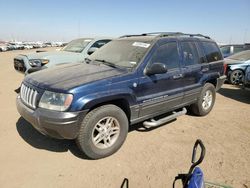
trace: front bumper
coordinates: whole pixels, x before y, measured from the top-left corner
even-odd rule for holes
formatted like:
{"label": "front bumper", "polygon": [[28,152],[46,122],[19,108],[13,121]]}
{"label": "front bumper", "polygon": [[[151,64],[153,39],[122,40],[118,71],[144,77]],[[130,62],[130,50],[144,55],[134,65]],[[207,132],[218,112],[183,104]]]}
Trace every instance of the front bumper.
{"label": "front bumper", "polygon": [[81,123],[83,119],[87,112],[87,110],[75,112],[61,112],[38,108],[35,110],[33,110],[28,107],[24,104],[22,102],[19,96],[18,96],[16,100],[16,103],[17,109],[20,115],[26,120],[30,123],[31,123],[33,127],[41,133],[48,136],[59,139],[75,139],[78,135]]}
{"label": "front bumper", "polygon": [[227,75],[222,75],[224,76],[219,76],[221,77],[217,78],[216,91],[218,91],[224,83],[227,77],[225,76]]}

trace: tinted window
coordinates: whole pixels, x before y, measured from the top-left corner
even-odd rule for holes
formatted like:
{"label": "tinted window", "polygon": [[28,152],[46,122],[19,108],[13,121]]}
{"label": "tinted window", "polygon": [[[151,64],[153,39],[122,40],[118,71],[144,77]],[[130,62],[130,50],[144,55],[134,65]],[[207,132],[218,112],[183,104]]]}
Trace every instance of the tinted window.
{"label": "tinted window", "polygon": [[202,43],[206,57],[208,62],[211,62],[221,60],[222,58],[220,51],[216,44],[212,42],[202,42]]}
{"label": "tinted window", "polygon": [[195,45],[195,43],[191,42],[182,42],[181,44],[183,56],[184,61],[185,65],[189,65],[198,64],[199,62],[199,57],[197,49]]}
{"label": "tinted window", "polygon": [[158,48],[154,54],[151,60],[151,63],[162,63],[166,65],[168,69],[171,69],[179,67],[179,57],[177,47],[177,43],[175,42],[170,42],[165,44],[158,47]]}
{"label": "tinted window", "polygon": [[98,40],[100,41],[96,41],[91,47],[94,47],[99,48],[106,44],[107,43],[111,41],[112,40]]}

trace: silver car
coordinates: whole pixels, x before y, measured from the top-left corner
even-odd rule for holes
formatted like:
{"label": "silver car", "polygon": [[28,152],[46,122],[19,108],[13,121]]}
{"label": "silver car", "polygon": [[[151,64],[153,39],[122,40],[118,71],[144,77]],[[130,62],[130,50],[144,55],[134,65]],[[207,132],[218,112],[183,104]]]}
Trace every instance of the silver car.
{"label": "silver car", "polygon": [[47,68],[60,64],[71,63],[75,63],[84,61],[84,59],[101,47],[107,43],[111,41],[111,39],[109,38],[81,38],[72,41],[68,43],[65,47],[58,51],[48,52],[40,52],[24,55],[26,54],[21,54],[14,58],[14,68],[18,71],[27,74],[41,70]]}

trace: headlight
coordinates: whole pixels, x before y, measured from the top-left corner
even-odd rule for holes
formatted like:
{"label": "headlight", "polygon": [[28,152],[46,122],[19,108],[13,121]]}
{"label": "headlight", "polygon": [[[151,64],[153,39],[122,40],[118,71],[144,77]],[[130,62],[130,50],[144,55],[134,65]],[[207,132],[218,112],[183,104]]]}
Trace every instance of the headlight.
{"label": "headlight", "polygon": [[33,59],[29,60],[29,62],[30,66],[34,67],[38,67],[46,64],[49,63],[49,60],[45,59]]}
{"label": "headlight", "polygon": [[73,95],[72,94],[54,93],[56,92],[45,91],[43,94],[39,103],[39,107],[52,110],[59,111],[64,111],[68,109],[71,104],[71,103],[73,99]]}

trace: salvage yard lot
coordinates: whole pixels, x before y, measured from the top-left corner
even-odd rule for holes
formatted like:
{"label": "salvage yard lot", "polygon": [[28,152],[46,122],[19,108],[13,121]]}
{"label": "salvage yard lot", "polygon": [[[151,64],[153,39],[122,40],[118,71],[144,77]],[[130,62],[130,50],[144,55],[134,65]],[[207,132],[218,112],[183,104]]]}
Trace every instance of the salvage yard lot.
{"label": "salvage yard lot", "polygon": [[[205,117],[198,117],[187,115],[178,118],[177,120],[155,129],[145,130],[138,125],[131,128],[126,141],[119,151],[110,157],[94,161],[85,159],[78,150],[73,141],[57,140],[46,137],[34,130],[28,122],[21,118],[16,109],[15,102],[16,94],[14,90],[18,88],[24,76],[13,69],[13,58],[18,54],[32,52],[23,50],[0,53],[0,100],[1,104],[0,113],[0,141],[1,145],[0,160],[1,171],[0,176],[0,187],[35,187],[39,188],[46,187],[103,187],[118,188],[126,176],[130,181],[130,187],[171,187],[173,179],[178,173],[187,171],[190,165],[192,146],[197,138],[202,139],[206,147],[207,151],[205,159],[201,166],[204,172],[206,181],[230,185],[237,188],[250,186],[250,92],[225,84],[217,95],[214,108],[210,114]],[[46,50],[56,50],[52,48]]]}

